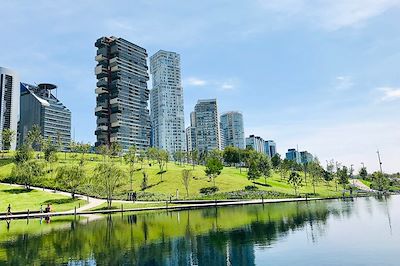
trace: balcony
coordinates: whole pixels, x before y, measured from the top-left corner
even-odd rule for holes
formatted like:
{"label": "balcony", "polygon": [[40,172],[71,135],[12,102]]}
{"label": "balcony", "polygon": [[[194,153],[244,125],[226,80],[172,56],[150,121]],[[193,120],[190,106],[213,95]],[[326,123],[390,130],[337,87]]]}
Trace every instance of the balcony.
{"label": "balcony", "polygon": [[95,59],[97,62],[104,61],[102,60],[108,59],[102,54],[100,54],[96,56]]}
{"label": "balcony", "polygon": [[103,74],[107,74],[107,70],[104,66],[103,68],[103,65],[99,65],[95,67],[95,74],[98,75]]}
{"label": "balcony", "polygon": [[106,88],[104,87],[99,87],[95,89],[95,93],[97,94],[101,94],[106,93],[108,92]]}
{"label": "balcony", "polygon": [[110,104],[112,105],[113,104],[117,104],[118,102],[118,98],[114,98],[110,99]]}
{"label": "balcony", "polygon": [[107,108],[104,106],[97,106],[95,109],[95,113],[102,112],[107,112]]}
{"label": "balcony", "polygon": [[96,131],[107,131],[108,130],[108,126],[102,125],[103,126],[98,126],[96,129]]}
{"label": "balcony", "polygon": [[99,79],[97,83],[96,84],[97,87],[107,87],[108,83],[108,79],[105,77],[100,79]]}
{"label": "balcony", "polygon": [[111,72],[115,72],[119,70],[119,69],[118,65],[111,67]]}
{"label": "balcony", "polygon": [[111,127],[115,128],[113,127],[119,127],[120,126],[120,122],[118,121],[114,121],[116,122],[111,123]]}

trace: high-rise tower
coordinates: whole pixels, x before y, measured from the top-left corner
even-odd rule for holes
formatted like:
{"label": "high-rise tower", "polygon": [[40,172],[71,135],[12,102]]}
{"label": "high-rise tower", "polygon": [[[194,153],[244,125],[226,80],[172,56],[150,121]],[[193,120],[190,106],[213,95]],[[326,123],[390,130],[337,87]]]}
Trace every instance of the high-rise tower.
{"label": "high-rise tower", "polygon": [[224,148],[228,146],[232,146],[237,147],[244,150],[245,146],[244,135],[243,116],[240,112],[236,112],[232,111],[233,112],[228,112],[223,114],[220,119],[221,123],[221,135],[222,139],[223,147]]}
{"label": "high-rise tower", "polygon": [[180,54],[161,50],[150,57],[150,71],[152,78],[152,88],[150,92],[150,113],[152,129],[152,138],[154,146],[168,151],[171,155],[177,151],[181,151],[186,150],[185,139],[184,117],[183,94],[183,89],[181,83]]}
{"label": "high-rise tower", "polygon": [[[2,133],[4,129],[9,129],[17,133],[18,122],[19,118],[20,98],[20,89],[19,78],[16,72],[6,68],[0,67],[0,148],[3,149],[2,144]],[[16,138],[15,136],[10,145],[10,149],[15,151],[16,147]]]}
{"label": "high-rise tower", "polygon": [[97,53],[96,60],[98,63],[95,69],[95,73],[98,81],[96,91],[97,96],[95,114],[97,117],[97,127],[95,133],[97,137],[96,146],[103,145],[109,145],[114,142],[119,143],[125,151],[133,145],[140,149],[148,148],[150,140],[150,122],[148,106],[149,92],[147,85],[147,81],[149,80],[147,62],[147,53],[145,49],[121,38],[113,37],[102,37],[96,41]]}

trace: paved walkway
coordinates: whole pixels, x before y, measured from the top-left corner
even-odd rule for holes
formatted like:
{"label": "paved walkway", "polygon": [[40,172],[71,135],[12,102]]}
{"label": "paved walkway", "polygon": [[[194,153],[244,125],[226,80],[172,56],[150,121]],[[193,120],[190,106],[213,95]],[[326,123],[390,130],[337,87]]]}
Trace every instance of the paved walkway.
{"label": "paved walkway", "polygon": [[359,180],[357,179],[351,179],[350,182],[352,184],[358,188],[359,189],[369,192],[374,192],[374,190],[370,188]]}
{"label": "paved walkway", "polygon": [[18,219],[37,218],[49,216],[63,216],[76,214],[77,215],[89,215],[108,214],[126,212],[136,212],[158,210],[167,210],[171,211],[195,209],[212,207],[229,206],[235,206],[254,204],[267,204],[285,202],[295,202],[308,201],[323,200],[328,198],[289,198],[285,199],[272,199],[250,200],[240,201],[224,202],[220,202],[216,201],[212,203],[199,203],[195,204],[175,205],[169,205],[167,202],[165,206],[153,207],[149,207],[129,209],[113,209],[109,210],[87,211],[77,211],[75,214],[74,211],[60,212],[49,213],[43,214],[30,214],[29,216],[26,214],[18,214],[10,216],[4,215],[0,216],[0,220]]}

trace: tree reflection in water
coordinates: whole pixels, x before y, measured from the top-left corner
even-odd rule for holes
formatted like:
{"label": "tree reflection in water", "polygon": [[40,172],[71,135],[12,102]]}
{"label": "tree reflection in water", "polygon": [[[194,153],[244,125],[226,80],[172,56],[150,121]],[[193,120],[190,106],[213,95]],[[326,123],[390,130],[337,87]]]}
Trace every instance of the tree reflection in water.
{"label": "tree reflection in water", "polygon": [[[54,220],[51,225],[43,224],[35,227],[31,224],[40,222],[32,219],[29,230],[19,230],[22,226],[20,221],[12,221],[6,240],[0,237],[0,264],[4,263],[21,265],[34,264],[43,264],[52,265],[73,262],[80,262],[86,264],[113,265],[255,265],[254,246],[265,248],[278,243],[280,239],[285,238],[291,231],[305,228],[310,231],[310,237],[314,242],[324,230],[326,221],[329,215],[343,215],[343,210],[348,216],[351,212],[351,202],[345,202],[345,208],[339,205],[331,204],[323,201],[304,203],[285,203],[261,205],[215,208],[188,211],[139,214],[129,214],[122,216],[107,216],[103,219],[87,223],[83,217],[77,221],[69,220]],[[43,230],[47,226],[53,226],[48,230]],[[16,226],[15,233],[12,226]]]}

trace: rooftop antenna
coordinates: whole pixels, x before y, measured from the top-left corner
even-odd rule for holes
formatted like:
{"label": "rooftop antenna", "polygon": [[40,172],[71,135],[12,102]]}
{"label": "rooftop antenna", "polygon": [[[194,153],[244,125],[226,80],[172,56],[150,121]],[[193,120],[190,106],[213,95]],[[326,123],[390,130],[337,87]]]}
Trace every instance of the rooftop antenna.
{"label": "rooftop antenna", "polygon": [[383,173],[382,168],[382,164],[380,156],[380,153],[378,149],[377,151],[378,160],[379,162],[380,172]]}

